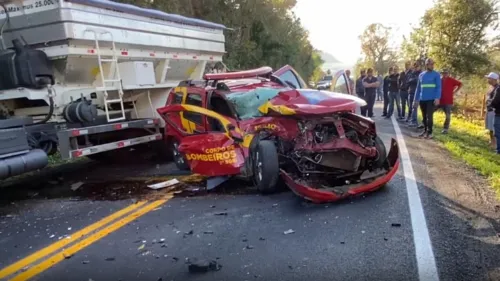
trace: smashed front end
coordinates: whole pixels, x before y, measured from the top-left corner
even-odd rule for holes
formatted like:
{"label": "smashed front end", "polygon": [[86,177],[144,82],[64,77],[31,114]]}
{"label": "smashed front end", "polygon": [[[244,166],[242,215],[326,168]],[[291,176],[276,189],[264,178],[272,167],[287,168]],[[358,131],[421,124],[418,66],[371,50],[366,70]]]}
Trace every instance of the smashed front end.
{"label": "smashed front end", "polygon": [[298,123],[299,130],[297,138],[286,149],[286,144],[282,144],[280,150],[282,151],[281,174],[288,186],[298,195],[310,201],[317,203],[333,202],[347,197],[377,190],[391,180],[399,166],[399,149],[397,143],[393,138],[388,153],[384,144],[380,138],[376,136],[375,125],[372,121],[351,113],[346,113],[330,117]]}

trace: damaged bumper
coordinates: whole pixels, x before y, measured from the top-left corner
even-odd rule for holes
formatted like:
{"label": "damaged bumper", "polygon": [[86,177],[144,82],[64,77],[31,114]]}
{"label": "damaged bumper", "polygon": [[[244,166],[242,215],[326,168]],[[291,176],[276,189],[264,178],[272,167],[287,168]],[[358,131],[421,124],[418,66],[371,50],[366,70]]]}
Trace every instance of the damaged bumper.
{"label": "damaged bumper", "polygon": [[397,142],[393,139],[392,139],[386,165],[386,172],[383,174],[377,177],[362,181],[356,184],[349,185],[347,189],[343,192],[336,192],[328,190],[324,190],[318,189],[305,185],[301,182],[296,181],[288,174],[285,171],[281,170],[281,174],[283,178],[292,191],[298,195],[306,199],[315,203],[326,203],[336,201],[351,196],[374,191],[380,188],[390,181],[397,171],[399,167],[399,148]]}

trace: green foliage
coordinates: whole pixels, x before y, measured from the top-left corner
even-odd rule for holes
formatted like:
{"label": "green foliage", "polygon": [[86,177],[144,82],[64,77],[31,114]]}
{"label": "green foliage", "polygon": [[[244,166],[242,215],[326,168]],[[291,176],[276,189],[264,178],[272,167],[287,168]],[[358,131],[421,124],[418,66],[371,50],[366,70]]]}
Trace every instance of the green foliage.
{"label": "green foliage", "polygon": [[388,71],[389,67],[397,63],[397,58],[395,53],[391,48],[389,44],[389,39],[391,34],[390,29],[378,23],[373,23],[368,26],[359,38],[361,42],[361,47],[364,57],[363,59],[359,60],[355,67],[357,75],[360,69],[369,67],[373,68],[380,73],[385,73]]}
{"label": "green foliage", "polygon": [[302,26],[299,19],[295,16],[291,10],[296,4],[296,0],[155,0],[151,2],[144,0],[120,0],[120,1],[140,6],[162,10],[166,12],[198,18],[223,24],[232,29],[225,32],[226,44],[226,54],[223,60],[230,70],[240,70],[268,65],[276,69],[287,64],[293,66],[305,80],[311,78],[322,62],[318,51],[313,48],[309,41],[307,32]]}
{"label": "green foliage", "polygon": [[403,43],[402,48],[404,55],[409,58],[414,58],[427,55],[436,61],[437,67],[449,69],[458,76],[464,76],[476,74],[484,72],[489,63],[486,34],[487,29],[493,26],[497,19],[496,0],[438,0],[432,8],[426,11],[425,15],[422,17],[421,26],[413,31],[409,39]]}

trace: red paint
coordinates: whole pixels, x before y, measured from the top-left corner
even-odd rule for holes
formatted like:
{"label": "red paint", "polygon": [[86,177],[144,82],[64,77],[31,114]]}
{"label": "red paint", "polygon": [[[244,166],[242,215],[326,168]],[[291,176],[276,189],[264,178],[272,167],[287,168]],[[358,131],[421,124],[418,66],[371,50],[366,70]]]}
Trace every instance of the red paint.
{"label": "red paint", "polygon": [[399,167],[399,149],[395,140],[392,138],[392,143],[388,158],[391,170],[386,174],[375,179],[368,183],[362,183],[350,189],[347,193],[341,194],[323,190],[316,189],[316,188],[304,185],[293,180],[291,176],[286,173],[285,171],[281,170],[282,177],[293,192],[302,197],[315,203],[325,203],[337,201],[352,196],[377,190],[390,181],[397,171]]}
{"label": "red paint", "polygon": [[128,51],[122,51],[121,54],[122,55],[124,56],[128,56]]}
{"label": "red paint", "polygon": [[[360,156],[371,157],[376,156],[376,149],[372,147],[364,147],[346,137],[345,127],[353,128],[361,135],[376,134],[375,121],[353,113],[359,105],[359,98],[351,95],[308,89],[294,89],[271,80],[290,71],[302,81],[295,71],[288,65],[273,73],[271,68],[267,67],[252,70],[228,73],[206,74],[203,79],[224,84],[230,91],[214,89],[216,83],[211,83],[205,88],[198,86],[187,87],[188,97],[196,97],[196,99],[186,99],[192,101],[197,100],[196,106],[211,110],[215,100],[208,101],[214,96],[219,98],[218,102],[224,102],[228,93],[243,93],[263,87],[281,90],[278,94],[269,100],[271,106],[265,116],[242,120],[228,110],[224,115],[225,119],[244,134],[257,134],[260,130],[265,130],[284,141],[289,141],[293,146],[294,151],[301,150],[317,152],[347,149]],[[224,128],[215,128],[210,117],[194,112],[189,112],[179,103],[182,99],[182,93],[176,93],[174,87],[169,96],[165,107],[156,109],[166,123],[164,140],[176,140],[179,144],[179,150],[187,156],[192,172],[208,176],[237,175],[246,175],[246,161],[249,157],[249,150],[229,136]],[[314,202],[328,202],[338,200],[353,195],[378,189],[393,177],[399,165],[399,154],[397,145],[393,139],[388,159],[387,173],[366,183],[354,186],[344,194],[338,194],[297,183],[282,169],[282,176],[295,193]],[[299,131],[309,122],[317,124],[330,124],[335,125],[338,137],[326,143],[315,143],[313,133],[309,128],[304,134]],[[189,133],[183,128],[181,113],[185,120],[193,121],[190,126],[196,130],[194,135]],[[217,156],[217,153],[226,153],[218,150],[230,148],[232,155]],[[285,108],[291,115],[279,114],[280,108]],[[244,137],[234,130],[229,133],[238,138]],[[225,161],[228,156],[232,161]]]}

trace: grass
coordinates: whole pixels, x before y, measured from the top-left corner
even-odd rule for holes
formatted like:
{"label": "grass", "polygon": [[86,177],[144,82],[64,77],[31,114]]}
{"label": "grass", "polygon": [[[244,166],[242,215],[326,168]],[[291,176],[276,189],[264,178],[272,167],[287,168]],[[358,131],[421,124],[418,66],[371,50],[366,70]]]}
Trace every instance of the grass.
{"label": "grass", "polygon": [[489,147],[489,134],[483,125],[473,123],[469,122],[457,115],[452,115],[452,121],[448,135],[440,134],[445,117],[444,113],[440,112],[436,112],[434,116],[435,131],[434,138],[443,144],[446,149],[454,156],[462,160],[479,171],[480,173],[488,178],[490,184],[500,197],[500,155],[498,155]]}

